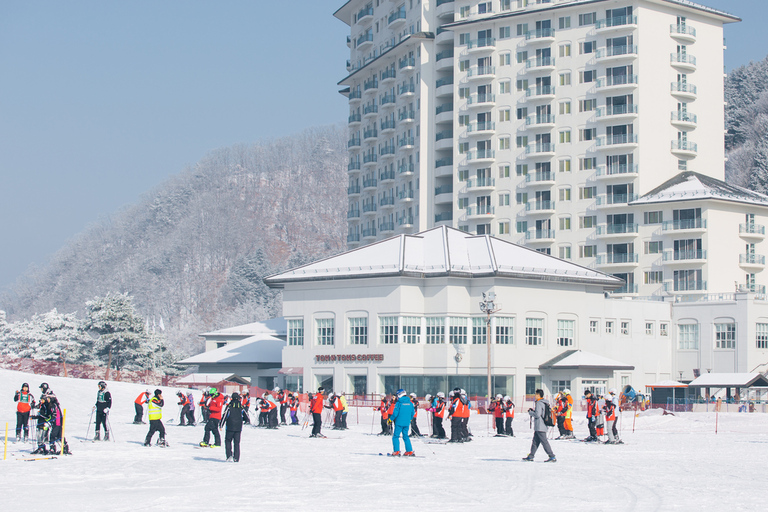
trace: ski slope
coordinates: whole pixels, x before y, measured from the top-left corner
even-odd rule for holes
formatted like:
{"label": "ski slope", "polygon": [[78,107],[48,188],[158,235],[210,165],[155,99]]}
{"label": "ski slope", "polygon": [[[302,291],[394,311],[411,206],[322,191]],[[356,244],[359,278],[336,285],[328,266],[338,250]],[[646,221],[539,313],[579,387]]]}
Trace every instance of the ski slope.
{"label": "ski slope", "polygon": [[[27,381],[37,399],[39,384],[46,380],[67,412],[66,436],[75,455],[33,462],[15,461],[33,449],[29,444],[9,443],[7,459],[0,466],[3,511],[52,510],[63,511],[208,510],[232,511],[258,509],[377,511],[382,510],[554,510],[626,511],[711,510],[757,510],[765,504],[764,465],[768,457],[768,414],[720,413],[716,435],[714,413],[690,413],[662,416],[658,410],[639,415],[632,434],[632,414],[623,415],[621,429],[625,445],[598,445],[572,441],[551,441],[558,463],[545,465],[541,448],[534,463],[521,461],[528,453],[531,435],[526,415],[519,413],[513,424],[516,438],[492,438],[487,417],[474,415],[469,422],[475,438],[472,443],[440,445],[413,440],[415,453],[424,457],[404,459],[378,456],[392,450],[391,439],[370,434],[380,429],[372,410],[349,411],[349,431],[322,430],[329,439],[309,439],[309,430],[287,426],[274,431],[245,427],[242,437],[240,463],[225,463],[224,448],[195,448],[202,438],[203,427],[179,427],[175,388],[164,388],[164,420],[169,448],[141,446],[149,426],[132,424],[135,397],[147,386],[109,381],[113,402],[110,418],[115,442],[83,441],[97,390],[96,381],[40,376],[0,369],[0,428],[7,420],[11,438],[16,424],[12,393]],[[576,437],[585,437],[588,429],[579,417],[574,424]],[[421,432],[427,432],[426,415],[419,411]]]}

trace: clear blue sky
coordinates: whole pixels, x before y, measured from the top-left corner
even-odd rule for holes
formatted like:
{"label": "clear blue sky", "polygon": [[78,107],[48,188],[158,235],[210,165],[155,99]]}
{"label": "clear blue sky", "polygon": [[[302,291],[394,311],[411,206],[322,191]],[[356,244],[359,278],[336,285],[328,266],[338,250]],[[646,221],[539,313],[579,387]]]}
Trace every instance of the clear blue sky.
{"label": "clear blue sky", "polygon": [[[344,63],[349,53],[344,41],[349,27],[331,16],[344,0],[114,1],[18,1],[4,0],[0,7],[0,289],[10,285],[31,264],[40,265],[69,239],[93,223],[112,214],[216,148],[294,133],[308,127],[346,121],[348,111],[335,83],[346,75]],[[767,0],[701,0],[704,4],[738,14],[746,21],[726,27],[728,70],[768,55],[768,34],[762,21],[768,11]]]}

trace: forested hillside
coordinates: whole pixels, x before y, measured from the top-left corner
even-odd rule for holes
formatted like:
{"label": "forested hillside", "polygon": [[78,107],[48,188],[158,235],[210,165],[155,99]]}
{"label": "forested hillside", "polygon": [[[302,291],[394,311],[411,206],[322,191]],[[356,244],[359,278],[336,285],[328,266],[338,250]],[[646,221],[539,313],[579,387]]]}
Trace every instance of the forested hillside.
{"label": "forested hillside", "polygon": [[727,158],[726,167],[726,181],[733,184],[743,186],[762,193],[768,193],[768,57],[764,61],[751,63],[734,70],[729,74],[725,82],[726,110],[726,135],[725,146]]}
{"label": "forested hillside", "polygon": [[280,270],[342,251],[345,247],[346,219],[346,127],[323,127],[306,131],[298,135],[251,145],[240,145],[216,150],[190,169],[183,171],[130,207],[89,228],[56,253],[47,265],[24,276],[0,301],[0,310],[6,310],[8,322],[17,322],[54,309],[84,318],[87,302],[97,296],[120,293],[131,296],[137,313],[157,326],[162,317],[168,347],[186,354],[200,351],[197,334],[206,330],[266,319],[281,312],[280,295],[266,288],[261,278]]}

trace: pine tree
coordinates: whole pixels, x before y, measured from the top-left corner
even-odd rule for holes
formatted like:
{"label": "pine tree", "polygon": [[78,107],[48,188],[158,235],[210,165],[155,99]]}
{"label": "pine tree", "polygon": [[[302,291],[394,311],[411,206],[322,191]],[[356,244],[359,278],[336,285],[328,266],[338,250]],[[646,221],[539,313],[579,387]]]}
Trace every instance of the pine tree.
{"label": "pine tree", "polygon": [[86,318],[84,327],[90,334],[95,335],[96,339],[93,344],[94,348],[94,354],[103,361],[111,364],[118,371],[124,368],[133,369],[145,369],[148,361],[148,353],[145,346],[149,345],[151,336],[146,332],[143,319],[136,314],[131,298],[128,294],[108,294],[103,297],[98,297],[86,303]]}

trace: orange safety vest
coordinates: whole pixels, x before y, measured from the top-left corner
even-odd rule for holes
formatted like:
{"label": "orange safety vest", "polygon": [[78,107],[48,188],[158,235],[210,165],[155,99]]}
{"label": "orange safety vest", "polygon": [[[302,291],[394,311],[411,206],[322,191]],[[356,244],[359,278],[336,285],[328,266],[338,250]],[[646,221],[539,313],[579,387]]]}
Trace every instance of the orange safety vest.
{"label": "orange safety vest", "polygon": [[435,417],[443,419],[445,412],[445,407],[446,403],[443,399],[439,399],[436,405],[434,413]]}
{"label": "orange safety vest", "polygon": [[615,415],[615,411],[616,407],[615,406],[612,402],[608,401],[606,401],[606,406],[605,404],[604,409],[606,416],[606,421],[615,421],[616,417]]}
{"label": "orange safety vest", "polygon": [[388,419],[388,413],[387,415],[388,405],[389,405],[387,400],[386,399],[382,399],[379,409],[384,420]]}
{"label": "orange safety vest", "polygon": [[453,416],[460,418],[469,418],[469,410],[468,406],[463,403],[459,397],[455,398],[453,403],[454,409]]}
{"label": "orange safety vest", "polygon": [[337,412],[343,410],[344,408],[342,403],[341,402],[340,397],[335,397],[333,404],[333,410]]}
{"label": "orange safety vest", "polygon": [[505,418],[514,418],[515,412],[515,407],[513,403],[512,402],[508,402],[508,407],[505,413]]}
{"label": "orange safety vest", "polygon": [[136,398],[135,403],[141,405],[149,402],[149,393],[143,392]]}

